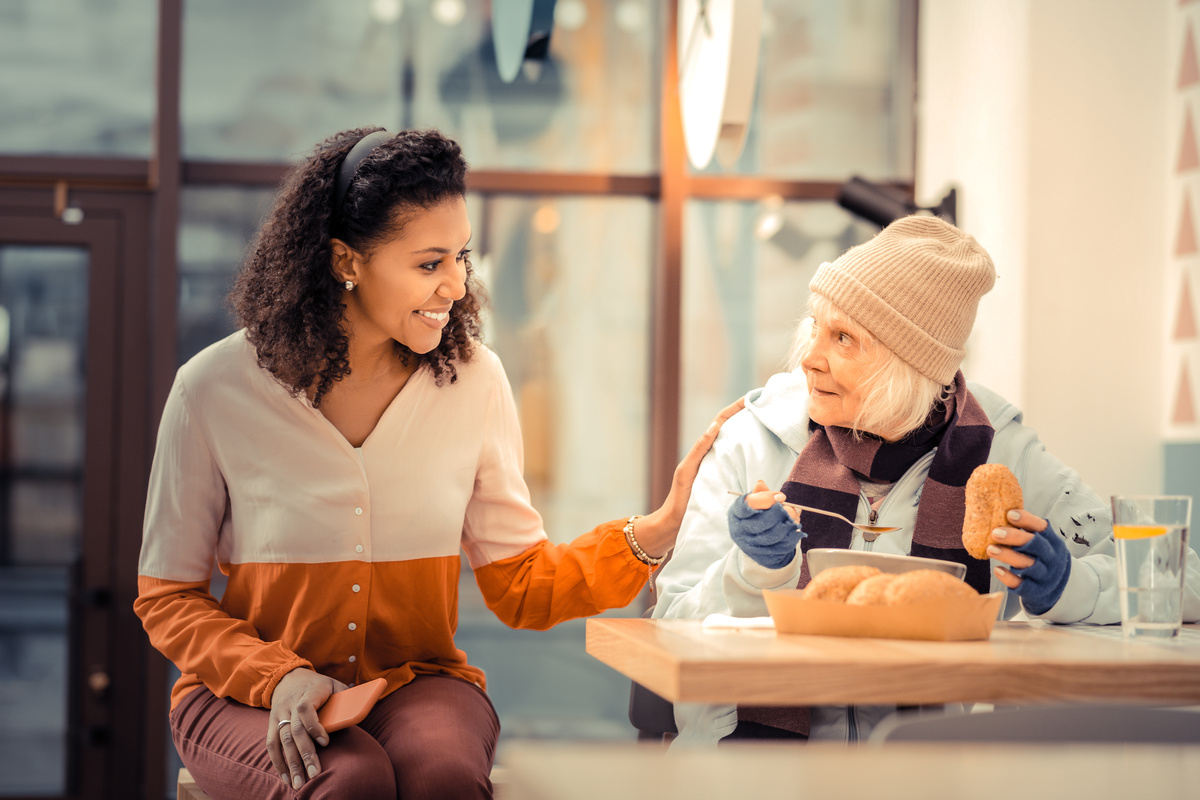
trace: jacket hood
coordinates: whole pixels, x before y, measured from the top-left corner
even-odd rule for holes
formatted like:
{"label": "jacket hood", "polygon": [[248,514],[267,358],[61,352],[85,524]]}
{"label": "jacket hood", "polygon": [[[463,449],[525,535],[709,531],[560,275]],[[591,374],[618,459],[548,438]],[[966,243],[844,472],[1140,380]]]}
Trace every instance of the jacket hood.
{"label": "jacket hood", "polygon": [[747,394],[745,408],[762,425],[794,451],[799,452],[808,438],[808,425],[807,404],[808,388],[802,370],[791,373],[778,373],[772,376],[763,387],[754,389]]}
{"label": "jacket hood", "polygon": [[[772,376],[764,386],[750,391],[746,396],[746,410],[785,444],[798,454],[808,440],[807,385],[802,370],[791,373],[779,373]],[[1021,411],[1002,397],[981,384],[968,380],[967,387],[976,398],[997,431],[1011,422],[1021,423],[1023,415]]]}

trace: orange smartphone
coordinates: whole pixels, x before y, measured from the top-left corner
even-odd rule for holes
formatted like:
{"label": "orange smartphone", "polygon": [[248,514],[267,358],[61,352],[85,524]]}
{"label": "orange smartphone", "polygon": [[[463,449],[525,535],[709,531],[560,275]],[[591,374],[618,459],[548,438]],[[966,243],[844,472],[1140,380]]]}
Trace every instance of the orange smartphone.
{"label": "orange smartphone", "polygon": [[382,695],[387,685],[386,679],[381,677],[333,694],[328,699],[318,710],[318,720],[326,732],[330,733],[357,724],[363,720]]}

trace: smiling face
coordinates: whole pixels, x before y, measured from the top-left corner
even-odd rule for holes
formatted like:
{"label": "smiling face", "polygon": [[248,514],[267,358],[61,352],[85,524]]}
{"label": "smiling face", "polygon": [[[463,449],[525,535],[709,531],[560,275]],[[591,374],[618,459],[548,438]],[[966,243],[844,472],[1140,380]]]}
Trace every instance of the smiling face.
{"label": "smiling face", "polygon": [[341,281],[352,280],[356,288],[345,292],[346,320],[352,336],[366,343],[395,340],[419,355],[437,348],[450,317],[452,304],[466,295],[468,243],[472,235],[464,198],[455,196],[429,208],[401,208],[403,223],[398,234],[374,247],[367,253],[356,252],[339,240],[333,240],[335,273]]}
{"label": "smiling face", "polygon": [[869,389],[868,380],[879,371],[889,352],[853,321],[838,313],[813,309],[811,337],[800,362],[804,371],[809,391],[808,410],[810,418],[821,425],[853,428]]}

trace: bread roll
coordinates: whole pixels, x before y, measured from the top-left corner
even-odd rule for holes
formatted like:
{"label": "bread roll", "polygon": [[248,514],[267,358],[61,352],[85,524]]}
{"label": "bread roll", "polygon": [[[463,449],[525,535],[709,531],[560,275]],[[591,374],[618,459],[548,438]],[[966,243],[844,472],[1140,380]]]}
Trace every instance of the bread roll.
{"label": "bread roll", "polygon": [[851,605],[873,605],[877,606],[886,604],[885,596],[886,588],[898,575],[888,573],[883,573],[866,578],[858,583],[846,598],[846,604]]}
{"label": "bread roll", "polygon": [[901,574],[888,584],[884,593],[886,606],[906,605],[928,600],[961,599],[978,596],[977,592],[963,581],[948,573],[936,570],[918,569]]}
{"label": "bread roll", "polygon": [[974,470],[966,485],[965,513],[963,521],[962,538],[964,547],[971,556],[978,559],[988,559],[986,549],[991,540],[991,530],[1009,525],[1006,516],[1008,510],[1024,508],[1021,487],[1011,471],[1003,464],[982,464]]}
{"label": "bread roll", "polygon": [[880,570],[875,567],[860,565],[847,565],[823,570],[811,579],[805,588],[804,598],[811,600],[823,600],[835,602],[844,602],[852,590],[862,581],[871,576],[880,574]]}

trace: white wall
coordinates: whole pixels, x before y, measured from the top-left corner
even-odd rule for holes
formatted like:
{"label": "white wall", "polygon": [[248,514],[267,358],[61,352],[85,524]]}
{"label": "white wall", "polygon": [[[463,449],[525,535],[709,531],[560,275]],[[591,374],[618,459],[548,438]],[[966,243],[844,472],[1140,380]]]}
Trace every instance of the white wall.
{"label": "white wall", "polygon": [[1051,451],[1078,471],[1103,496],[1116,492],[1157,492],[1162,486],[1161,431],[1163,272],[1167,257],[1168,111],[1168,0],[922,0],[919,46],[918,197],[930,200],[951,180],[960,186],[960,225],[990,250],[997,265],[998,285],[983,301],[964,371],[1020,405]]}

